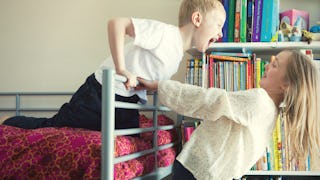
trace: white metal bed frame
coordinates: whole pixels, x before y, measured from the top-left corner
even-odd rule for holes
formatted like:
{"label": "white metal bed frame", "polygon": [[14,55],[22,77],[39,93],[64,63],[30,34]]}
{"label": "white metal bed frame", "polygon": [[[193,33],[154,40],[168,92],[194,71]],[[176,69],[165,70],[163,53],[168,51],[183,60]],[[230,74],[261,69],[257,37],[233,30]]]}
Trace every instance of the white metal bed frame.
{"label": "white metal bed frame", "polygon": [[[102,159],[101,170],[101,180],[110,180],[114,178],[114,164],[130,160],[147,154],[154,153],[155,163],[154,171],[148,174],[133,179],[136,180],[155,180],[162,179],[168,176],[172,173],[172,165],[165,167],[157,167],[157,157],[156,153],[161,150],[171,147],[176,146],[178,151],[181,146],[181,138],[180,131],[181,117],[177,115],[177,121],[175,125],[158,126],[157,119],[158,112],[169,111],[171,110],[158,104],[157,92],[152,93],[153,97],[153,103],[144,105],[131,103],[118,102],[114,100],[114,84],[115,80],[124,81],[124,79],[116,75],[113,69],[106,69],[103,71],[102,100],[102,146],[101,155]],[[136,134],[153,131],[153,147],[150,149],[119,157],[115,158],[114,155],[114,144],[115,136]],[[153,118],[153,127],[147,128],[138,128],[115,130],[114,115],[115,108],[137,109],[140,111],[151,111]],[[15,107],[5,108],[0,107],[0,111],[15,111],[15,115],[20,115],[23,111],[34,112],[55,112],[60,108],[29,108],[21,107],[21,98],[25,96],[70,96],[74,93],[68,92],[8,92],[6,93],[0,93],[0,96],[11,96],[15,97]],[[160,146],[157,145],[157,134],[158,130],[169,130],[175,128],[178,132],[178,140],[175,142]]]}

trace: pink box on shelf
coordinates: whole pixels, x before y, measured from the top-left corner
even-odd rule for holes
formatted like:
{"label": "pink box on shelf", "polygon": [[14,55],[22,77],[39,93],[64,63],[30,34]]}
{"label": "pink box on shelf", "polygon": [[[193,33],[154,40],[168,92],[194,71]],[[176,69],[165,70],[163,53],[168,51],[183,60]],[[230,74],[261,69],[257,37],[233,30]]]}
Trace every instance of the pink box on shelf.
{"label": "pink box on shelf", "polygon": [[295,9],[291,9],[280,13],[280,23],[283,22],[285,22],[293,26],[297,25],[295,24],[301,25],[301,29],[308,30],[309,30],[309,13],[305,11]]}

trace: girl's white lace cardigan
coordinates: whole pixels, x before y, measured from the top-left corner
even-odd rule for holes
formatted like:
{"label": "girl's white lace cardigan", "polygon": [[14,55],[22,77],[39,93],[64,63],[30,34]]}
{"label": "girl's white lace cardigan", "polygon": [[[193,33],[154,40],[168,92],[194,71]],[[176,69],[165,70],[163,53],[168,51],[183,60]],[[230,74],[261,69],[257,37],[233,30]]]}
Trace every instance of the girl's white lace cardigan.
{"label": "girl's white lace cardigan", "polygon": [[234,92],[227,92],[223,89],[213,88],[207,89],[199,87],[168,80],[169,81],[160,81],[158,90],[160,102],[174,111],[180,114],[191,117],[203,119],[202,123],[193,133],[189,141],[184,145],[183,149],[177,158],[198,180],[215,180],[217,179],[226,180],[234,178],[239,178],[245,174],[264,153],[272,133],[278,113],[277,108],[272,100],[264,89],[260,88]]}

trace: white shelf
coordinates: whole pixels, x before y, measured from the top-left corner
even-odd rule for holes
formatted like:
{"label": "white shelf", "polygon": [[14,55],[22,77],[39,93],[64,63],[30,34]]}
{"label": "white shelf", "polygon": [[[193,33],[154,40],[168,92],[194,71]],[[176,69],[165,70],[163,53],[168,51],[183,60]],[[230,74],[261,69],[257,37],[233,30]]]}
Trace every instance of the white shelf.
{"label": "white shelf", "polygon": [[[250,51],[263,54],[273,54],[285,49],[306,49],[306,48],[314,50],[314,53],[319,52],[320,52],[320,41],[314,41],[309,44],[306,42],[258,42],[236,43],[232,42],[228,43],[223,43],[219,42],[215,43],[209,48],[208,48],[207,52],[218,51],[235,51],[250,52]],[[187,51],[187,52],[193,56],[197,57],[201,56],[202,53],[198,51],[194,48],[191,49]]]}
{"label": "white shelf", "polygon": [[245,175],[250,175],[267,176],[320,176],[320,172],[312,171],[250,171]]}

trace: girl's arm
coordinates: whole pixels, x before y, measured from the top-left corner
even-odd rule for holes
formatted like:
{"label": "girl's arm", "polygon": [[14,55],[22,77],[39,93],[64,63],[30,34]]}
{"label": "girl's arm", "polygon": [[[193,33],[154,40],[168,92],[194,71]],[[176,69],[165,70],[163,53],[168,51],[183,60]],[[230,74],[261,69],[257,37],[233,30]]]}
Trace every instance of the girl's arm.
{"label": "girl's arm", "polygon": [[[248,125],[255,115],[255,112],[259,111],[263,108],[268,108],[268,106],[262,107],[263,102],[268,95],[261,90],[256,89],[256,91],[249,91],[227,92],[223,89],[213,88],[208,89],[200,87],[169,80],[170,81],[159,81],[158,85],[158,89],[159,99],[162,104],[168,107],[172,110],[180,114],[191,117],[207,120],[212,120],[214,121],[219,119],[223,116],[236,122],[244,125]],[[271,99],[269,103],[272,103]]]}
{"label": "girl's arm", "polygon": [[125,65],[124,54],[124,49],[125,39],[126,35],[127,35],[134,38],[135,37],[135,33],[133,24],[130,18],[114,18],[116,19],[111,19],[108,23],[108,36],[110,49],[113,60],[115,67],[116,73],[124,76],[127,77],[127,81],[125,84],[126,88],[128,89],[132,87],[135,87],[137,83],[136,80],[136,76],[127,70]]}

